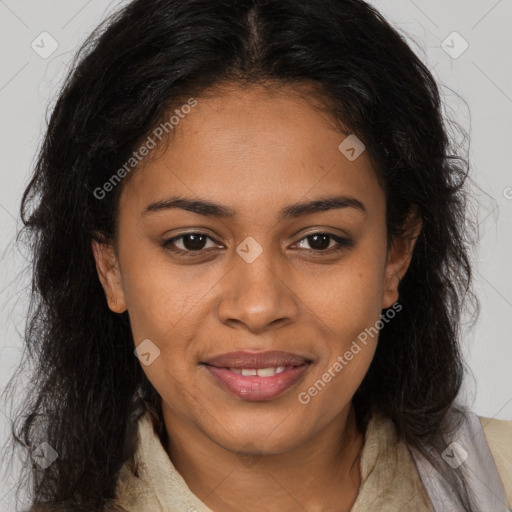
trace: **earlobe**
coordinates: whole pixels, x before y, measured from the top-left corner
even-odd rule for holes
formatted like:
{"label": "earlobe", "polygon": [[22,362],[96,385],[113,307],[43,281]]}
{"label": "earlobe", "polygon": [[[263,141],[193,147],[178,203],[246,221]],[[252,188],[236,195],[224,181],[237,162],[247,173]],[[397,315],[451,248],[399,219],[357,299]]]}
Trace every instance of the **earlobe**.
{"label": "earlobe", "polygon": [[104,243],[92,239],[91,246],[96,265],[98,277],[104,290],[108,305],[113,312],[120,313],[124,312],[126,308],[121,274],[117,258],[112,244]]}
{"label": "earlobe", "polygon": [[387,308],[392,306],[399,298],[398,288],[401,281],[405,275],[411,263],[413,252],[416,242],[421,232],[422,226],[421,219],[415,214],[409,216],[407,223],[409,227],[406,232],[407,234],[402,238],[395,238],[392,242],[391,247],[388,252],[388,258],[385,273],[384,294],[383,292],[382,308]]}

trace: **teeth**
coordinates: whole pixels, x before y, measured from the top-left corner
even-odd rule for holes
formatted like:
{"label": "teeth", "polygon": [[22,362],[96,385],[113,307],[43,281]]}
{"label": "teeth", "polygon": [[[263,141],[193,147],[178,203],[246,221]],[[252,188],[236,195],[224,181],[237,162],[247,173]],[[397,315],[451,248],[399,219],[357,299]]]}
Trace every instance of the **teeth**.
{"label": "teeth", "polygon": [[276,369],[272,367],[268,368],[266,368],[258,369],[257,372],[258,376],[263,377],[269,377],[275,375],[276,371]]}
{"label": "teeth", "polygon": [[284,372],[285,367],[281,366],[276,368],[274,367],[265,368],[257,369],[250,369],[230,368],[230,371],[240,375],[247,376],[251,376],[268,377]]}

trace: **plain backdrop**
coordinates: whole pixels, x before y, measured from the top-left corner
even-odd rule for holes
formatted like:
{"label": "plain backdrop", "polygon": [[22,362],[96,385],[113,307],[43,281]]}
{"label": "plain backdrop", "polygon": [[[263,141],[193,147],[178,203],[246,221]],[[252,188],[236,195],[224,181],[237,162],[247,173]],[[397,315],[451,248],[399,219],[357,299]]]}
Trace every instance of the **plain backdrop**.
{"label": "plain backdrop", "polygon": [[[375,0],[371,2],[406,37],[414,50],[432,71],[439,83],[448,114],[470,134],[469,156],[481,237],[479,247],[475,253],[475,289],[481,301],[481,314],[475,327],[465,330],[462,345],[469,372],[464,387],[465,402],[479,415],[512,420],[512,342],[508,322],[512,315],[512,176],[510,158],[512,135],[512,0]],[[21,354],[22,336],[29,286],[27,262],[14,245],[16,233],[20,226],[19,211],[20,199],[32,169],[45,127],[46,110],[54,101],[65,72],[76,50],[93,28],[111,11],[126,2],[97,0],[0,0],[0,144],[1,154],[0,177],[0,323],[2,334],[0,341],[0,392],[12,374]],[[13,511],[12,490],[16,475],[13,467],[12,475],[0,484],[0,511]],[[6,406],[0,402],[0,443],[4,443],[9,432]]]}

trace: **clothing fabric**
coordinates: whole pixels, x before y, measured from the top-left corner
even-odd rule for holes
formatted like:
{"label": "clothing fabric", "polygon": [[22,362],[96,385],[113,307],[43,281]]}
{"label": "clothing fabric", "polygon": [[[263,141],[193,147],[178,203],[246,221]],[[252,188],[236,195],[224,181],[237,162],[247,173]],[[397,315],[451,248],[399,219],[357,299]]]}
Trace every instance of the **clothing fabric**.
{"label": "clothing fabric", "polygon": [[[368,422],[360,462],[361,485],[351,512],[377,511],[382,512],[444,512],[453,510],[445,499],[450,492],[436,487],[434,475],[421,457],[410,450],[405,443],[398,440],[393,422],[388,418],[375,414]],[[118,482],[116,498],[109,509],[116,512],[213,512],[199,497],[193,494],[165,451],[149,415],[145,414],[139,419],[138,430],[139,442],[135,455],[135,468],[128,463],[122,467]],[[497,512],[512,510],[512,422],[478,417],[472,414],[464,423],[457,438],[459,446],[465,447],[463,452],[454,446],[443,457],[450,462],[450,456],[464,458],[464,450],[469,454],[462,463],[471,463],[479,478],[487,472],[488,480],[480,482],[485,486],[491,484],[500,508],[481,509]]]}
{"label": "clothing fabric", "polygon": [[[442,460],[452,468],[457,468],[463,464],[467,474],[468,485],[473,494],[474,504],[480,511],[509,512],[506,492],[494,459],[483,430],[484,426],[476,414],[469,412],[464,416],[463,421],[453,436],[452,440],[441,454]],[[416,452],[412,451],[420,476],[435,509],[445,512],[458,512],[461,508],[453,492],[439,476],[432,464]],[[510,438],[508,444],[512,443]]]}
{"label": "clothing fabric", "polygon": [[497,420],[492,418],[480,417],[480,421],[486,438],[498,471],[505,488],[507,506],[512,510],[512,421]]}

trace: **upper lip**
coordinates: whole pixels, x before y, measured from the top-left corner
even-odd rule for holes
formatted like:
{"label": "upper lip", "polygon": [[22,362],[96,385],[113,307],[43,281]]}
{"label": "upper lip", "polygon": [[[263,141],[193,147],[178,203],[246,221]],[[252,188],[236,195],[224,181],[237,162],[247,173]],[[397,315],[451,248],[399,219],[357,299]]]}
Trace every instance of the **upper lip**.
{"label": "upper lip", "polygon": [[249,369],[258,369],[283,366],[298,366],[312,361],[308,357],[288,352],[272,350],[273,351],[248,352],[250,351],[239,351],[221,354],[213,357],[203,363],[218,367]]}

